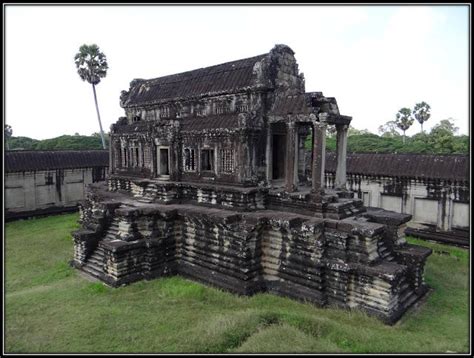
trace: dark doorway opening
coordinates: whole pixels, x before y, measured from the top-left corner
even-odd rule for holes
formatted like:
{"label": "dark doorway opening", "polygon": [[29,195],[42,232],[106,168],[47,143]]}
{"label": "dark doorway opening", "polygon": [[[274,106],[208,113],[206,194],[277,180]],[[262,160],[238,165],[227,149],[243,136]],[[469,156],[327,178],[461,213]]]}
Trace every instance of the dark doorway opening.
{"label": "dark doorway opening", "polygon": [[273,142],[272,149],[273,147],[272,160],[272,179],[280,179],[284,178],[285,174],[285,164],[286,142],[286,134],[273,134]]}
{"label": "dark doorway opening", "polygon": [[160,153],[159,157],[160,165],[160,175],[169,175],[169,153],[168,149],[162,148],[160,148]]}
{"label": "dark doorway opening", "polygon": [[212,149],[203,149],[201,153],[201,170],[204,171],[214,171],[214,150]]}

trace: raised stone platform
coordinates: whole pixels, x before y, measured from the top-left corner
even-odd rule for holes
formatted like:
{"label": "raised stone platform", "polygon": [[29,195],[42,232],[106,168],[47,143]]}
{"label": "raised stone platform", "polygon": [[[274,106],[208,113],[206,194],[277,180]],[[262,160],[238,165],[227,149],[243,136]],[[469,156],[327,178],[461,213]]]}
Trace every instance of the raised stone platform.
{"label": "raised stone platform", "polygon": [[[223,210],[217,199],[213,202],[201,202],[191,195],[188,203],[182,200],[160,202],[150,195],[150,202],[137,201],[138,193],[128,190],[107,191],[104,186],[96,185],[90,187],[87,200],[81,208],[82,228],[74,233],[75,251],[73,266],[113,286],[117,286],[139,280],[178,274],[240,294],[246,295],[265,291],[302,300],[308,300],[321,306],[336,305],[341,307],[362,309],[392,324],[418,299],[426,292],[427,288],[423,281],[423,268],[431,249],[407,244],[403,238],[401,229],[410,217],[395,213],[387,215],[360,210],[359,214],[344,218],[328,217],[321,207],[319,218],[316,211],[311,215],[267,209],[239,210]],[[178,186],[171,182],[160,184],[155,183],[157,190],[189,190],[190,184],[182,183]],[[238,192],[241,198],[259,191],[240,188],[226,193],[223,189],[215,191],[230,196]],[[343,207],[354,201],[336,196],[326,206]]]}

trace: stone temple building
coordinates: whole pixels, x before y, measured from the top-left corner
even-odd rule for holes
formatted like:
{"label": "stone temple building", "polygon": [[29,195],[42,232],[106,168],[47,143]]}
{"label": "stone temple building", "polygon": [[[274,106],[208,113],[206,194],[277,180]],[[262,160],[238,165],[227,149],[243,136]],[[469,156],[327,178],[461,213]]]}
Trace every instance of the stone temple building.
{"label": "stone temple building", "polygon": [[[113,286],[117,286],[139,280],[178,274],[244,295],[265,291],[323,305],[362,309],[389,323],[394,322],[428,290],[423,280],[424,263],[432,250],[406,243],[402,233],[410,215],[379,210],[367,212],[362,201],[346,190],[346,153],[347,129],[352,117],[340,115],[336,100],[319,92],[306,93],[303,74],[299,72],[294,53],[287,45],[276,45],[269,53],[205,68],[148,80],[136,79],[131,82],[129,91],[123,91],[119,101],[126,113],[111,128],[110,168],[107,184],[91,184],[81,211],[82,228],[74,233],[75,251],[73,266]],[[324,190],[325,126],[336,126],[338,142],[335,188]],[[299,181],[300,161],[298,144],[312,133],[311,182]]]}

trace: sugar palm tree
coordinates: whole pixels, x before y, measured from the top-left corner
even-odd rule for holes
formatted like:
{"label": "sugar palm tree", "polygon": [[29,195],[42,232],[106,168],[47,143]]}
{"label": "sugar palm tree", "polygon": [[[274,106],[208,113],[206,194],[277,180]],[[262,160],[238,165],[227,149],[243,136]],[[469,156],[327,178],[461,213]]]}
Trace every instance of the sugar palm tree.
{"label": "sugar palm tree", "polygon": [[403,142],[405,145],[405,131],[413,124],[414,120],[414,119],[412,115],[411,109],[407,108],[401,108],[396,115],[396,119],[395,123],[399,129],[400,128],[403,132]]}
{"label": "sugar palm tree", "polygon": [[6,146],[8,151],[9,149],[9,140],[12,136],[12,129],[10,125],[6,124],[4,126],[4,134]]}
{"label": "sugar palm tree", "polygon": [[418,103],[414,106],[413,114],[415,118],[421,125],[421,131],[423,134],[423,123],[429,119],[430,117],[430,107],[425,101]]}
{"label": "sugar palm tree", "polygon": [[83,81],[86,81],[92,85],[95,103],[99,124],[102,143],[104,149],[106,149],[105,141],[99,111],[95,86],[99,83],[101,78],[105,77],[108,67],[106,56],[100,50],[96,44],[89,45],[84,44],[80,48],[74,59],[79,75]]}

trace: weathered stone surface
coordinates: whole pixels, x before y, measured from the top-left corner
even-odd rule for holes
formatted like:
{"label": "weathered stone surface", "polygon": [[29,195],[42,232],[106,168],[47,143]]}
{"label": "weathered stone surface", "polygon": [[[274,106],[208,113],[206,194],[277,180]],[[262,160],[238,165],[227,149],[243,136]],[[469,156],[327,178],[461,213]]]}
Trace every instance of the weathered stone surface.
{"label": "weathered stone surface", "polygon": [[[363,309],[391,324],[417,299],[427,290],[423,280],[423,266],[430,251],[405,244],[399,229],[406,221],[404,216],[380,213],[367,213],[361,199],[355,199],[351,192],[321,190],[322,165],[322,129],[331,124],[343,129],[350,123],[351,117],[340,116],[335,98],[325,98],[320,92],[304,93],[304,80],[298,71],[293,51],[284,45],[277,45],[269,54],[157,79],[133,81],[130,91],[122,94],[121,101],[127,116],[113,126],[111,136],[112,169],[106,185],[91,185],[81,212],[82,229],[74,234],[75,252],[73,265],[113,286],[169,275],[179,274],[244,295],[265,291],[319,304]],[[298,165],[302,133],[309,133],[311,129],[320,131],[313,149],[312,171],[315,180],[299,183],[306,171]],[[340,163],[340,180],[345,181],[344,163]]]}
{"label": "weathered stone surface", "polygon": [[[381,249],[385,225],[350,218],[339,221],[277,211],[259,210],[252,213],[242,214],[238,212],[182,203],[173,205],[153,203],[139,203],[135,207],[125,204],[130,196],[126,194],[108,192],[108,196],[115,196],[114,209],[107,211],[115,216],[104,221],[111,223],[97,246],[104,252],[101,267],[97,268],[96,276],[114,286],[142,279],[148,279],[173,274],[181,274],[194,279],[241,294],[250,294],[262,291],[267,291],[323,305],[329,304],[349,308],[359,307],[389,323],[394,322],[416,298],[425,293],[426,288],[423,282],[423,266],[431,250],[406,244],[396,249]],[[96,240],[97,234],[89,230],[80,230],[75,233],[76,251],[81,252],[82,243]],[[87,266],[87,256],[75,254],[76,267]],[[129,219],[126,225],[114,225],[120,217]],[[91,210],[100,203],[90,202]],[[390,253],[391,260],[383,260],[388,257],[386,250]],[[117,208],[119,200],[125,202]]]}

